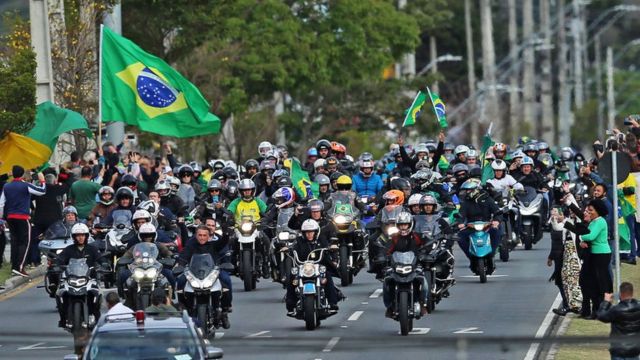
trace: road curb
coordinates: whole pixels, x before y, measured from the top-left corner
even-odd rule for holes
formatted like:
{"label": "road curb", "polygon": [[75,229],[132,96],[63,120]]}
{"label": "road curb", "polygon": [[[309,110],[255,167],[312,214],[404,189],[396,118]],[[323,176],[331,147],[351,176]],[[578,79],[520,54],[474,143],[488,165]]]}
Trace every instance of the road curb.
{"label": "road curb", "polygon": [[[557,338],[563,336],[566,332],[571,321],[575,317],[570,313],[569,313],[563,317],[561,317],[556,315],[554,321],[553,325],[550,329],[548,336]],[[559,343],[554,343],[544,348],[539,355],[538,359],[550,360],[554,360],[560,347]]]}
{"label": "road curb", "polygon": [[18,276],[13,276],[6,280],[4,284],[4,289],[0,290],[0,295],[7,293],[28,283],[32,281],[37,279],[42,276],[46,273],[46,266],[42,265],[37,268],[27,271],[30,276],[29,278]]}

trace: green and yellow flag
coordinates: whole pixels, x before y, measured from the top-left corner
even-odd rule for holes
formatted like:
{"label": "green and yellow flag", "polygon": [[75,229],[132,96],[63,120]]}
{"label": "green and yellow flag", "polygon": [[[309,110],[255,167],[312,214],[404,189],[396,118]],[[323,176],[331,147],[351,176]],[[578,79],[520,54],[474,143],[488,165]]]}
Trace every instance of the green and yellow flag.
{"label": "green and yellow flag", "polygon": [[180,138],[218,133],[220,129],[220,119],[209,112],[209,105],[197,88],[163,60],[144,51],[133,42],[103,27],[102,33],[101,74],[101,118],[103,122],[120,121],[139,127],[143,131]]}
{"label": "green and yellow flag", "polygon": [[406,115],[402,127],[411,126],[415,125],[417,116],[418,117],[421,110],[426,101],[426,94],[420,91],[419,90],[411,105],[406,111]]}
{"label": "green and yellow flag", "polygon": [[427,87],[427,91],[429,96],[432,103],[433,109],[439,124],[442,129],[446,129],[448,126],[446,119],[446,108],[444,103],[441,99],[437,94],[433,92]]}
{"label": "green and yellow flag", "polygon": [[310,199],[318,196],[319,192],[319,187],[317,183],[311,181],[307,172],[303,170],[298,160],[294,159],[286,159],[284,162],[284,166],[289,169],[290,175],[292,182],[294,188],[298,196],[302,199]]}

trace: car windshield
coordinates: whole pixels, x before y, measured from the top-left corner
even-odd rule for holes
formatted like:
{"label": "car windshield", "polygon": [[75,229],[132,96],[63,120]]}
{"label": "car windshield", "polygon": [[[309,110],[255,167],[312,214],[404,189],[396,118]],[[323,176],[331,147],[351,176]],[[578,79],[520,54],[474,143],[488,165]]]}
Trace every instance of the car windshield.
{"label": "car windshield", "polygon": [[208,254],[197,254],[193,255],[190,261],[189,266],[189,271],[200,280],[204,279],[212,270],[215,266],[214,261],[211,255],[207,253]]}
{"label": "car windshield", "polygon": [[95,336],[87,352],[87,359],[101,360],[140,359],[152,359],[156,360],[165,359],[200,359],[201,357],[198,351],[198,343],[196,338],[186,329],[140,329],[121,331],[102,332]]}
{"label": "car windshield", "polygon": [[70,259],[67,269],[67,275],[77,277],[83,277],[87,275],[89,268],[84,257],[79,259]]}

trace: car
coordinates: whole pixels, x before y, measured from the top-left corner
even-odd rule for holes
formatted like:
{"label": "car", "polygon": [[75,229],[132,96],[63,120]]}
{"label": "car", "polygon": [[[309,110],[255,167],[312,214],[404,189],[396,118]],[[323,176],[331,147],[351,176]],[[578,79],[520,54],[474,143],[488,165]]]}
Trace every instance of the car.
{"label": "car", "polygon": [[75,354],[65,356],[63,360],[136,359],[180,359],[219,359],[223,357],[222,349],[211,346],[208,340],[204,339],[201,332],[188,315],[186,311],[180,312],[147,313],[138,310],[135,314],[118,314],[101,316],[81,357]]}

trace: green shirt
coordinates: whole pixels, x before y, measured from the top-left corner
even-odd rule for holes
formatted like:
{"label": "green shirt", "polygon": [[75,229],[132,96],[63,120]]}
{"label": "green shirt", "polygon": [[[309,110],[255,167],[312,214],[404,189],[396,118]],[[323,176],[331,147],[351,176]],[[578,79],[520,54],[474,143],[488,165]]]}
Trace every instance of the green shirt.
{"label": "green shirt", "polygon": [[590,222],[588,228],[590,232],[587,234],[581,236],[581,240],[590,243],[591,254],[605,254],[612,253],[608,241],[608,228],[606,220],[601,216]]}
{"label": "green shirt", "polygon": [[150,313],[158,313],[173,312],[177,312],[176,308],[171,305],[165,304],[162,304],[158,305],[152,305],[148,306],[145,310],[145,312]]}
{"label": "green shirt", "polygon": [[96,195],[101,187],[100,184],[85,179],[81,179],[75,182],[71,185],[69,196],[78,212],[78,217],[82,219],[86,219],[95,205],[96,205]]}

